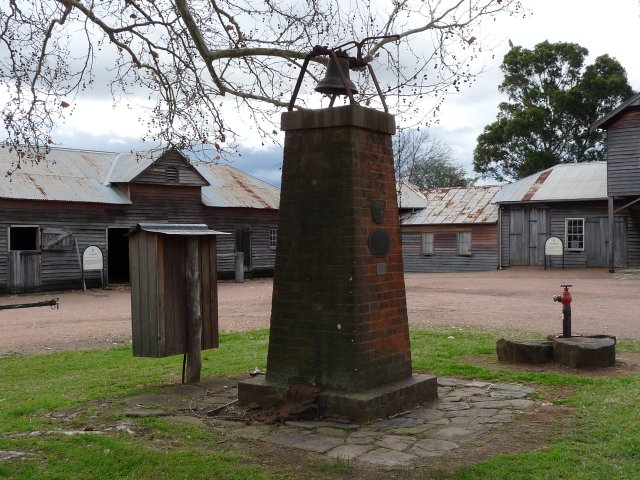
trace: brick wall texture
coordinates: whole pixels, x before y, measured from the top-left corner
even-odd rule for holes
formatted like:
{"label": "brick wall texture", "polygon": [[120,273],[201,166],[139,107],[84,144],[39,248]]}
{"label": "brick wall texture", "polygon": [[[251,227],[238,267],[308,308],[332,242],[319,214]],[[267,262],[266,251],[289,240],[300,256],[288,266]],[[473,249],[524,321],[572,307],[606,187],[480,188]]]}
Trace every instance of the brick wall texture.
{"label": "brick wall texture", "polygon": [[[411,362],[400,234],[392,153],[391,136],[394,126],[391,115],[357,106],[349,106],[322,110],[289,113],[282,126],[286,130],[267,375],[267,380],[285,384],[304,383],[351,392],[356,392],[411,376]],[[374,256],[368,245],[369,235],[375,230],[383,230],[390,238],[388,255]],[[372,214],[373,201],[384,206],[384,219],[378,224]]]}

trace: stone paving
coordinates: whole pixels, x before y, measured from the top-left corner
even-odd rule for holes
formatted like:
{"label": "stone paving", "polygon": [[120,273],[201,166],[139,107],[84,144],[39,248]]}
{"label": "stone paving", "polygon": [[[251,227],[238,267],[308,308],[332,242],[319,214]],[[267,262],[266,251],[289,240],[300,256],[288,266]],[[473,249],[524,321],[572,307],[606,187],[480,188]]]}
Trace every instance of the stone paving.
{"label": "stone paving", "polygon": [[423,406],[418,406],[389,418],[360,423],[344,423],[340,421],[291,421],[269,425],[252,420],[233,404],[237,396],[236,382],[229,380],[215,380],[200,386],[179,386],[169,387],[159,394],[137,396],[127,400],[125,406],[110,410],[133,417],[146,416],[166,416],[171,421],[178,423],[202,424],[218,429],[233,437],[267,442],[289,448],[301,449],[337,459],[351,460],[388,468],[418,466],[426,463],[428,459],[464,448],[465,444],[477,439],[496,426],[511,422],[515,416],[534,406],[535,402],[530,397],[534,391],[530,388],[515,384],[496,384],[442,377],[438,379],[439,400]]}

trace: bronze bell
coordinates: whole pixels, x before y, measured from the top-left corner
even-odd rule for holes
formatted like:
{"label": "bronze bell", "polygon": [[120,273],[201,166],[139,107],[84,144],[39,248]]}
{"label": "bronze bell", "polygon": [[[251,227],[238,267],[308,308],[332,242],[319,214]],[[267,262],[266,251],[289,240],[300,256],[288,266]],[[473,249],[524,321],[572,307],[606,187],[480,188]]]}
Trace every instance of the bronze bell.
{"label": "bronze bell", "polygon": [[[348,95],[348,93],[343,82],[338,69],[338,65],[331,56],[329,59],[325,76],[318,84],[315,89],[315,91],[328,95]],[[338,57],[339,67],[345,76],[352,94],[357,94],[358,91],[355,85],[349,78],[349,62],[348,58]]]}

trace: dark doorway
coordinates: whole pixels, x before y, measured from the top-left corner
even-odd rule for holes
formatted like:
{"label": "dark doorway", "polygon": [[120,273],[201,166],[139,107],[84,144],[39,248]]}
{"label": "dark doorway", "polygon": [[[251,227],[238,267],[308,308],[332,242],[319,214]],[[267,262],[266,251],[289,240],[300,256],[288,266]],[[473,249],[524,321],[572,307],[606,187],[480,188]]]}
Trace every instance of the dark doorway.
{"label": "dark doorway", "polygon": [[252,245],[252,238],[251,231],[249,226],[235,226],[235,244],[236,242],[235,251],[238,252],[243,252],[244,260],[244,272],[250,272],[252,268],[251,261],[252,257],[251,253]]}
{"label": "dark doorway", "polygon": [[122,283],[129,283],[130,279],[129,270],[129,247],[128,228],[116,228],[108,227],[107,232],[108,275],[107,284]]}

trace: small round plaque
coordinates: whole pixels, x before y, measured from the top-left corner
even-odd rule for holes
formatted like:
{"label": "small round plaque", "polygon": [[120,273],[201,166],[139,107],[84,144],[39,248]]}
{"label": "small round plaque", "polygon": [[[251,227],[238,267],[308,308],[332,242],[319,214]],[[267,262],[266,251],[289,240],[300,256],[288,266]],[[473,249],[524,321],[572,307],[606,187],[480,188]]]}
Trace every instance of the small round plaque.
{"label": "small round plaque", "polygon": [[384,217],[384,202],[377,200],[372,200],[371,210],[372,216],[375,222],[379,224],[383,223]]}
{"label": "small round plaque", "polygon": [[378,257],[382,257],[389,254],[390,248],[390,237],[384,230],[380,229],[376,229],[368,236],[368,246],[370,251],[374,256]]}

